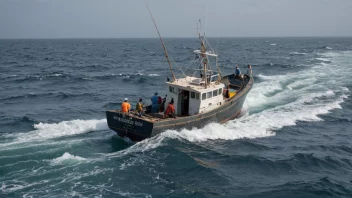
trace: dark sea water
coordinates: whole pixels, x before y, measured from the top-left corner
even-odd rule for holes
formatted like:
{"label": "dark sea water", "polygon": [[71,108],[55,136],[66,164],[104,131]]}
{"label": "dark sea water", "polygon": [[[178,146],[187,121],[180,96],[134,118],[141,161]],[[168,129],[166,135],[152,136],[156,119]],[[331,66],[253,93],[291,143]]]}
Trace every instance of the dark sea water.
{"label": "dark sea water", "polygon": [[[0,197],[262,197],[352,197],[352,38],[230,38],[210,39],[213,48],[219,51],[219,63],[224,73],[232,72],[237,63],[244,72],[246,64],[252,64],[255,84],[247,98],[241,118],[222,125],[213,123],[199,129],[175,131],[169,130],[157,136],[138,143],[117,137],[106,125],[105,110],[119,108],[123,99],[128,96],[133,107],[140,96],[147,101],[154,92],[166,94],[165,77],[171,77],[159,39],[19,40],[0,40]],[[174,63],[175,71],[181,76],[180,67],[185,70],[196,63],[192,50],[197,49],[199,44],[196,39],[164,39]]]}

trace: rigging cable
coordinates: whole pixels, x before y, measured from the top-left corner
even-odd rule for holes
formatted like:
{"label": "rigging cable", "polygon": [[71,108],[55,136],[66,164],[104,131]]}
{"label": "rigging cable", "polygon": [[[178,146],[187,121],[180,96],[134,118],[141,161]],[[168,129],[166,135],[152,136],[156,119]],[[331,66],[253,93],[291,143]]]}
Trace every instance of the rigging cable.
{"label": "rigging cable", "polygon": [[144,0],[146,6],[149,12],[154,24],[158,34],[163,47],[165,53],[165,57],[166,57],[171,71],[174,82],[176,80],[173,70],[169,57],[168,53],[163,41],[159,31],[157,27],[156,23],[152,14],[147,3],[147,0]]}

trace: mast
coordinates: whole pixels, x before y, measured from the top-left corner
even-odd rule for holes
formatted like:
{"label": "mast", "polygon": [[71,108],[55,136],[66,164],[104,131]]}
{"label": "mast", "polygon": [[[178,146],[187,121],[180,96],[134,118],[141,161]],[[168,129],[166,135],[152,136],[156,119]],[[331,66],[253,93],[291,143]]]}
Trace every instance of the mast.
{"label": "mast", "polygon": [[221,81],[222,77],[222,74],[220,68],[218,64],[218,57],[216,57],[216,65],[218,72],[218,81]]}
{"label": "mast", "polygon": [[[221,70],[218,64],[218,57],[216,57],[216,65],[218,72],[218,81],[220,82],[222,78],[222,75]],[[217,50],[217,54],[219,54],[219,39],[218,37]]]}
{"label": "mast", "polygon": [[[198,36],[200,40],[201,44],[200,52],[201,52],[202,59],[204,70],[204,75],[203,75],[205,83],[205,88],[207,88],[207,83],[208,85],[207,78],[207,65],[208,61],[207,56],[205,53],[206,53],[206,46],[201,36],[200,31],[198,31]],[[200,27],[201,29],[201,21],[199,18]],[[205,34],[204,35],[205,37]]]}
{"label": "mast", "polygon": [[205,88],[207,88],[208,81],[207,80],[207,64],[208,62],[207,55],[203,54],[206,52],[206,47],[202,39],[201,38],[200,36],[201,42],[201,52],[203,53],[202,56],[203,58],[202,62],[203,60],[204,70],[204,76],[205,84]]}
{"label": "mast", "polygon": [[172,74],[173,80],[174,81],[176,80],[173,70],[170,59],[169,60],[169,56],[166,48],[163,41],[159,31],[157,27],[156,23],[152,14],[150,10],[146,0],[144,0],[146,6],[149,12],[154,24],[160,39],[162,45],[164,50],[165,56],[168,62],[170,70]]}

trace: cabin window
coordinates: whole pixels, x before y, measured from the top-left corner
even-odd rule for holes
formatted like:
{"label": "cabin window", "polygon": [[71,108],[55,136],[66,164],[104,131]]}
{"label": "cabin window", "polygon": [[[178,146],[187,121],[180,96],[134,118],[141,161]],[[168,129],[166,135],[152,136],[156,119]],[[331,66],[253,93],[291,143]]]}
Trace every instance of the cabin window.
{"label": "cabin window", "polygon": [[213,93],[213,97],[217,96],[218,94],[218,90],[214,90]]}
{"label": "cabin window", "polygon": [[170,93],[175,93],[175,88],[170,86],[169,89]]}
{"label": "cabin window", "polygon": [[215,82],[217,79],[217,75],[215,75],[211,77],[211,82]]}
{"label": "cabin window", "polygon": [[205,100],[206,98],[206,93],[203,93],[202,96],[202,100]]}
{"label": "cabin window", "polygon": [[212,98],[212,91],[208,92],[207,93],[207,99]]}
{"label": "cabin window", "polygon": [[221,87],[218,91],[218,95],[221,95],[222,93],[222,89]]}
{"label": "cabin window", "polygon": [[195,98],[198,100],[199,100],[199,95],[201,94],[197,93],[196,94]]}
{"label": "cabin window", "polygon": [[195,96],[195,92],[191,92],[191,98],[193,98],[194,100]]}

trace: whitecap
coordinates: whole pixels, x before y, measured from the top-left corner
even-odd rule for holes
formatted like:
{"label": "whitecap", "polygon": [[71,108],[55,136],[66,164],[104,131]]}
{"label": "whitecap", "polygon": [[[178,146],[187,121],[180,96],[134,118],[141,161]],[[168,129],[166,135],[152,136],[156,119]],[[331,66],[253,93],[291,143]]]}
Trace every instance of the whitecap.
{"label": "whitecap", "polygon": [[6,148],[10,145],[39,141],[61,137],[70,136],[87,133],[93,131],[105,130],[109,129],[107,123],[106,119],[99,120],[78,120],[64,121],[57,123],[42,123],[34,124],[34,128],[37,129],[26,133],[20,133],[8,135],[15,138],[10,142],[0,146]]}
{"label": "whitecap", "polygon": [[51,160],[50,163],[51,165],[64,164],[70,164],[75,163],[86,160],[85,158],[79,156],[71,155],[70,153],[66,152],[61,156]]}
{"label": "whitecap", "polygon": [[158,74],[149,74],[147,75],[152,77],[155,76],[161,76]]}
{"label": "whitecap", "polygon": [[291,52],[288,54],[293,55],[306,55],[308,53],[298,52]]}
{"label": "whitecap", "polygon": [[330,60],[326,58],[315,58],[318,60],[326,62],[330,62]]}

